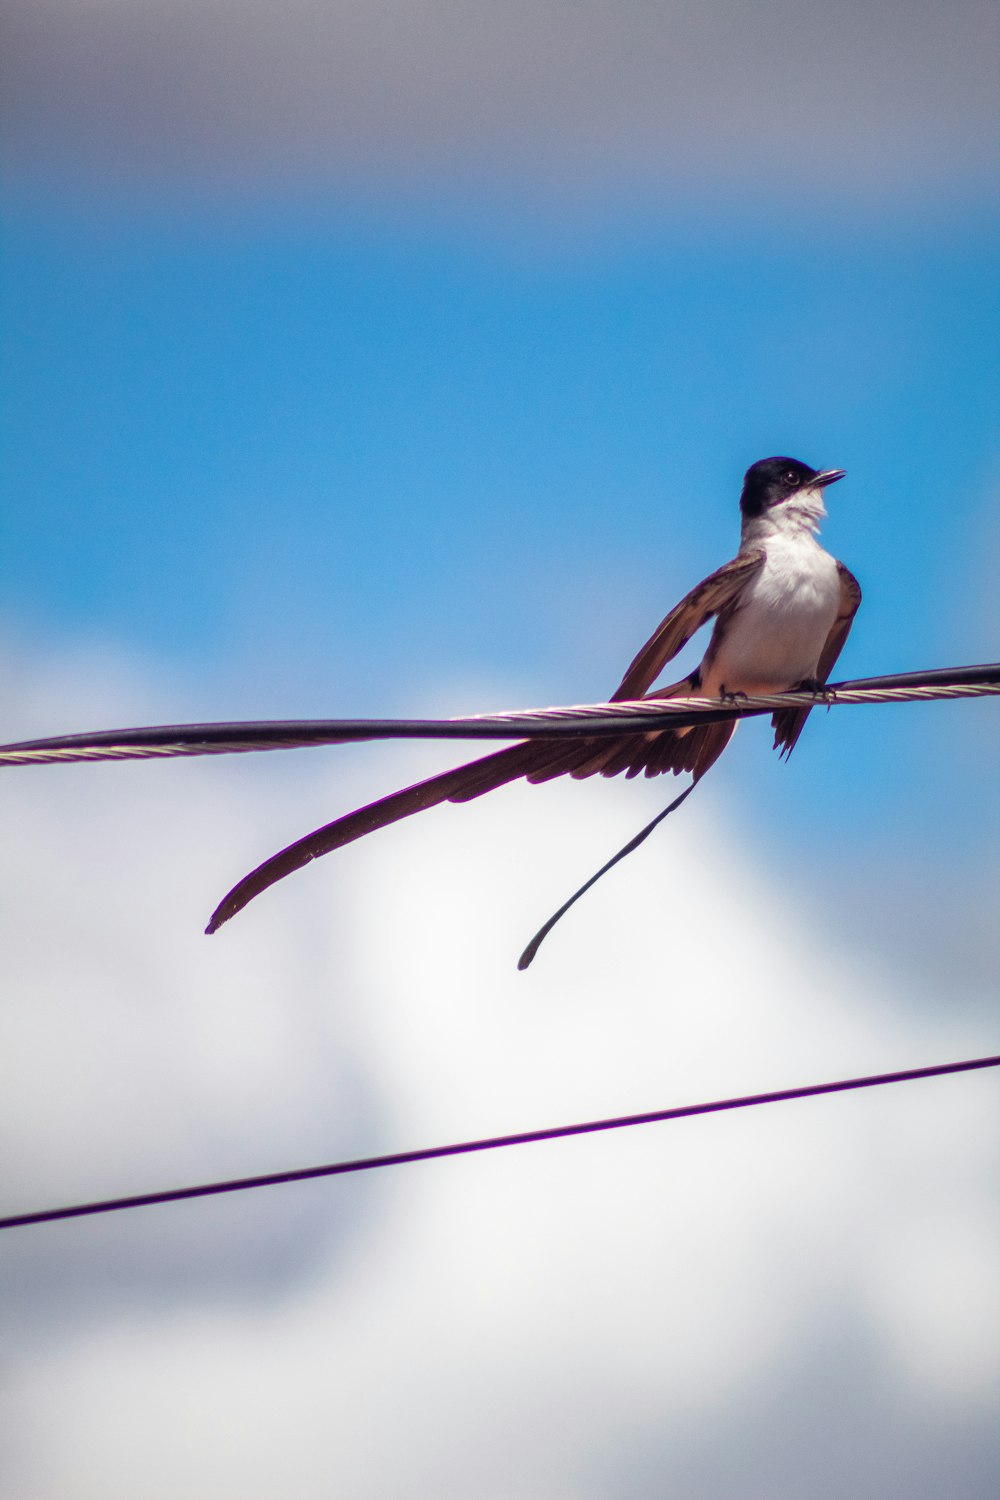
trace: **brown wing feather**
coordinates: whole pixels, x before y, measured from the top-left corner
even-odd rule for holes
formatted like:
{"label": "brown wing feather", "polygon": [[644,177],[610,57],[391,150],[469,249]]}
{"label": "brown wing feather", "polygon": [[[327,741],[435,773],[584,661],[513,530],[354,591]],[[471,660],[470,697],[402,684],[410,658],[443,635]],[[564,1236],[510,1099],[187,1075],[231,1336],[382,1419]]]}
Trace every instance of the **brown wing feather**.
{"label": "brown wing feather", "polygon": [[743,552],[705,579],[672,609],[632,662],[611,701],[639,699],[650,689],[666,663],[673,659],[699,628],[733,601],[764,561],[764,550]]}
{"label": "brown wing feather", "polygon": [[[840,580],[841,600],[839,611],[831,628],[819,659],[816,679],[819,684],[825,684],[844,646],[862,598],[861,589],[856,577],[839,561],[837,565]],[[783,758],[788,758],[801,733],[811,709],[783,709],[772,716],[772,724],[775,730],[774,749],[780,749]]]}

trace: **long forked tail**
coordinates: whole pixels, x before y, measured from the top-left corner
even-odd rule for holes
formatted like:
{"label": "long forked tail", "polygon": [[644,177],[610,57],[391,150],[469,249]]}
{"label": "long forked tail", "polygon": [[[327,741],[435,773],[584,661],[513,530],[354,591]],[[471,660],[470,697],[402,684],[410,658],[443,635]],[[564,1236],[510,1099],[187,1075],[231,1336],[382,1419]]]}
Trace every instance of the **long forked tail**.
{"label": "long forked tail", "polygon": [[403,818],[450,800],[465,801],[496,789],[536,768],[541,770],[546,758],[542,747],[537,743],[520,743],[401,790],[342,817],[306,835],[263,862],[235,885],[218,905],[205,930],[211,935],[265,889],[317,858]]}
{"label": "long forked tail", "polygon": [[[523,776],[536,783],[567,774],[579,776],[692,772],[696,782],[715,761],[734,731],[734,723],[717,723],[686,729],[637,733],[603,742],[557,739],[524,741],[411,786],[372,803],[311,832],[263,862],[234,886],[214,911],[205,932],[212,934],[265,889],[316,859],[387,825],[445,802],[463,802],[479,797]],[[680,683],[649,696],[658,699],[674,695],[687,685]]]}

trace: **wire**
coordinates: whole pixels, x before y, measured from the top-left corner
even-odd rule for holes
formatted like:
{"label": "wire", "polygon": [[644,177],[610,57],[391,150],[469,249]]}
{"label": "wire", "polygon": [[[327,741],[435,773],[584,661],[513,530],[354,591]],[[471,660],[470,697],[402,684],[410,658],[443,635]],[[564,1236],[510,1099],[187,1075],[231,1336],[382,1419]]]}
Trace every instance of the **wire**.
{"label": "wire", "polygon": [[349,742],[406,739],[520,739],[618,735],[626,721],[631,732],[675,728],[762,715],[784,709],[935,700],[1000,695],[1000,662],[847,681],[830,685],[818,693],[802,691],[741,697],[737,702],[695,697],[566,706],[435,720],[300,720],[153,726],[38,739],[0,746],[0,766],[184,757],[289,749]]}
{"label": "wire", "polygon": [[235,1192],[436,1159],[733,1110],[1000,1066],[1000,1055],[861,1077],[574,1124],[547,1128],[329,1164],[54,1208],[0,1218],[0,1230]]}

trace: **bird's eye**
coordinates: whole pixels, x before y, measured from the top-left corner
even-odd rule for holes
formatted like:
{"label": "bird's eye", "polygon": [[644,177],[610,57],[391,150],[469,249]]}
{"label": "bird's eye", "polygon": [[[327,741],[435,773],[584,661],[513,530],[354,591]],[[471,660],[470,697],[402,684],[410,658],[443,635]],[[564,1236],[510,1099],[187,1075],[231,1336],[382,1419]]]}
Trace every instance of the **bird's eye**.
{"label": "bird's eye", "polygon": [[799,477],[796,471],[789,469],[782,474],[782,481],[789,486],[796,486],[799,482]]}

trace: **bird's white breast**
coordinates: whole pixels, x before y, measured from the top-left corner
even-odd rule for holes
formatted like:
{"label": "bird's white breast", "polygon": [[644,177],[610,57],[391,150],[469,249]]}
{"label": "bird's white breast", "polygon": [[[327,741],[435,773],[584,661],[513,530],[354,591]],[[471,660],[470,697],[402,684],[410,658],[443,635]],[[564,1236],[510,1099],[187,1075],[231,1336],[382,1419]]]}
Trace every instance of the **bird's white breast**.
{"label": "bird's white breast", "polygon": [[754,692],[783,691],[816,676],[819,657],[840,607],[840,582],[836,560],[820,547],[811,534],[802,531],[791,535],[770,535],[765,544],[765,563],[747,587],[720,638],[707,672],[703,690],[712,695],[718,692]]}

